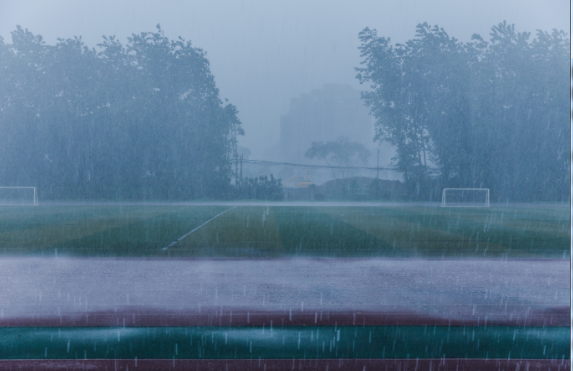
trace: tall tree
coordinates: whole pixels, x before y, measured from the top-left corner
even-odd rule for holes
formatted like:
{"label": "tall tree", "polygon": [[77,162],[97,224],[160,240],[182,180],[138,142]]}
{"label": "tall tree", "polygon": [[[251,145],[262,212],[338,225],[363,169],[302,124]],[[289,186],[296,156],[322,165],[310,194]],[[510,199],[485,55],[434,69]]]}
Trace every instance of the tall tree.
{"label": "tall tree", "polygon": [[[359,82],[370,84],[371,90],[363,92],[363,98],[376,120],[376,139],[389,141],[396,149],[395,165],[402,171],[411,195],[418,198],[436,197],[442,187],[486,187],[492,189],[492,198],[498,200],[559,200],[567,196],[569,160],[563,157],[568,147],[567,98],[565,78],[568,74],[568,41],[565,33],[556,31],[550,34],[539,31],[535,40],[529,41],[529,33],[518,33],[513,26],[504,22],[492,28],[491,41],[486,43],[479,35],[474,35],[471,42],[461,43],[437,26],[431,27],[425,23],[417,26],[416,37],[404,44],[391,45],[390,39],[378,36],[376,30],[365,29],[360,33],[362,66],[357,69]],[[437,167],[438,171],[430,171],[430,164]]]}
{"label": "tall tree", "polygon": [[2,161],[0,165],[0,183],[7,185],[36,185],[42,198],[186,199],[201,197],[219,197],[230,194],[231,159],[236,151],[236,137],[243,134],[236,107],[221,102],[205,52],[182,39],[168,40],[158,24],[156,32],[132,35],[124,47],[115,37],[104,37],[98,50],[86,48],[81,38],[59,39],[55,46],[46,45],[41,37],[19,27],[12,34],[12,44],[0,43],[1,63],[0,78],[0,125],[3,135],[0,139]]}

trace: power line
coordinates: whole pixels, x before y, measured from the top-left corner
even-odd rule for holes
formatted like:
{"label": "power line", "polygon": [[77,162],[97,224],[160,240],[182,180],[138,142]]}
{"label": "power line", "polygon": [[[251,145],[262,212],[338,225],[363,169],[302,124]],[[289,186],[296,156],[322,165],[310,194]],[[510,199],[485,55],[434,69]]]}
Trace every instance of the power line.
{"label": "power line", "polygon": [[[397,168],[381,167],[370,167],[350,166],[346,167],[342,166],[316,165],[303,164],[299,164],[284,162],[280,162],[261,160],[246,160],[236,159],[236,161],[241,161],[247,163],[266,165],[284,165],[297,167],[314,168],[339,169],[355,169],[376,170],[380,170],[401,171]],[[438,168],[433,168],[427,167],[427,170],[434,171],[438,171]]]}
{"label": "power line", "polygon": [[380,167],[370,167],[350,166],[346,167],[342,166],[315,165],[296,164],[294,163],[280,162],[260,160],[241,160],[245,163],[248,163],[266,165],[284,165],[297,167],[312,168],[340,169],[353,169],[376,170],[383,170],[400,171],[396,168]]}

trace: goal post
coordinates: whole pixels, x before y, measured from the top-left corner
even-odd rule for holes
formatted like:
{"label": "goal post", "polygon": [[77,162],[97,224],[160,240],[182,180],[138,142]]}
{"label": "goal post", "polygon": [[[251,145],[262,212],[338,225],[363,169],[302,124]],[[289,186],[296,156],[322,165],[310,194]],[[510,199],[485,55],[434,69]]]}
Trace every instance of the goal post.
{"label": "goal post", "polygon": [[490,207],[490,194],[488,188],[443,188],[441,207]]}
{"label": "goal post", "polygon": [[0,205],[38,205],[38,200],[36,187],[0,187]]}

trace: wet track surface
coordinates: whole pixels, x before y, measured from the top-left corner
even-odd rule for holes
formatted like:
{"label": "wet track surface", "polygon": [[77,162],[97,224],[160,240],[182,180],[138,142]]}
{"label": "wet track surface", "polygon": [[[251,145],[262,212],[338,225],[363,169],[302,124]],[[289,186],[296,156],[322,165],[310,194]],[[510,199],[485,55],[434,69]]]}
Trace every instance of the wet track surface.
{"label": "wet track surface", "polygon": [[0,370],[23,369],[44,370],[61,369],[126,370],[133,369],[166,370],[293,370],[327,370],[423,369],[458,370],[564,370],[569,368],[569,264],[568,260],[422,259],[132,259],[60,258],[5,258],[0,261]]}
{"label": "wet track surface", "polygon": [[371,318],[387,316],[437,319],[460,322],[485,320],[509,323],[518,319],[530,321],[521,324],[568,325],[569,287],[569,262],[564,260],[496,260],[335,259],[219,260],[169,260],[133,259],[129,260],[48,258],[4,258],[0,263],[0,323],[6,326],[12,323],[22,325],[29,321],[35,325],[58,318],[57,322],[91,313],[170,314],[182,316],[235,313],[235,324],[240,323],[240,315],[248,311],[262,315],[288,315],[313,321],[316,313],[362,316],[369,314]]}

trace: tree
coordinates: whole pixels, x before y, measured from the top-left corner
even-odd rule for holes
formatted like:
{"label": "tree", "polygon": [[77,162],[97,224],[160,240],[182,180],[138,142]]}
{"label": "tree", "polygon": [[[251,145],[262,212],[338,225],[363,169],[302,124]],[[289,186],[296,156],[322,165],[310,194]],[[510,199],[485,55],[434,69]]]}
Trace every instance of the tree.
{"label": "tree", "polygon": [[42,199],[184,199],[230,195],[231,160],[236,152],[237,136],[243,134],[236,107],[221,101],[205,52],[182,39],[168,40],[158,24],[156,32],[133,34],[125,46],[113,37],[104,37],[98,50],[86,48],[81,38],[59,39],[56,45],[46,45],[41,37],[19,27],[12,34],[12,44],[0,43],[0,129],[4,134],[0,139],[0,182],[4,185],[36,185]]}
{"label": "tree", "polygon": [[324,161],[330,166],[335,166],[339,169],[333,169],[333,174],[339,173],[344,178],[348,178],[352,172],[352,167],[358,164],[366,164],[370,154],[369,150],[361,143],[349,141],[348,137],[340,137],[335,141],[331,141],[324,143],[319,141],[313,142],[311,146],[305,153],[305,157],[312,159],[316,158]]}
{"label": "tree", "polygon": [[[488,187],[497,201],[560,200],[567,196],[569,160],[563,156],[568,150],[569,126],[566,121],[568,110],[566,79],[568,75],[568,40],[565,33],[556,31],[550,34],[539,31],[535,40],[529,41],[529,33],[518,33],[513,26],[504,22],[492,28],[491,41],[486,43],[479,35],[474,35],[471,42],[461,43],[437,26],[431,27],[425,23],[417,26],[416,37],[404,44],[391,45],[389,38],[379,37],[376,30],[364,29],[359,35],[361,42],[362,67],[356,69],[359,83],[368,83],[371,89],[362,93],[363,100],[376,120],[376,140],[390,142],[396,150],[395,165],[404,175],[407,188],[412,198],[425,199],[438,196],[443,187]],[[437,172],[431,169],[430,164],[437,167]]]}
{"label": "tree", "polygon": [[270,178],[266,176],[262,176],[250,178],[244,178],[236,189],[237,198],[248,199],[270,200],[277,201],[284,199],[282,182],[281,179],[276,179],[271,173]]}

